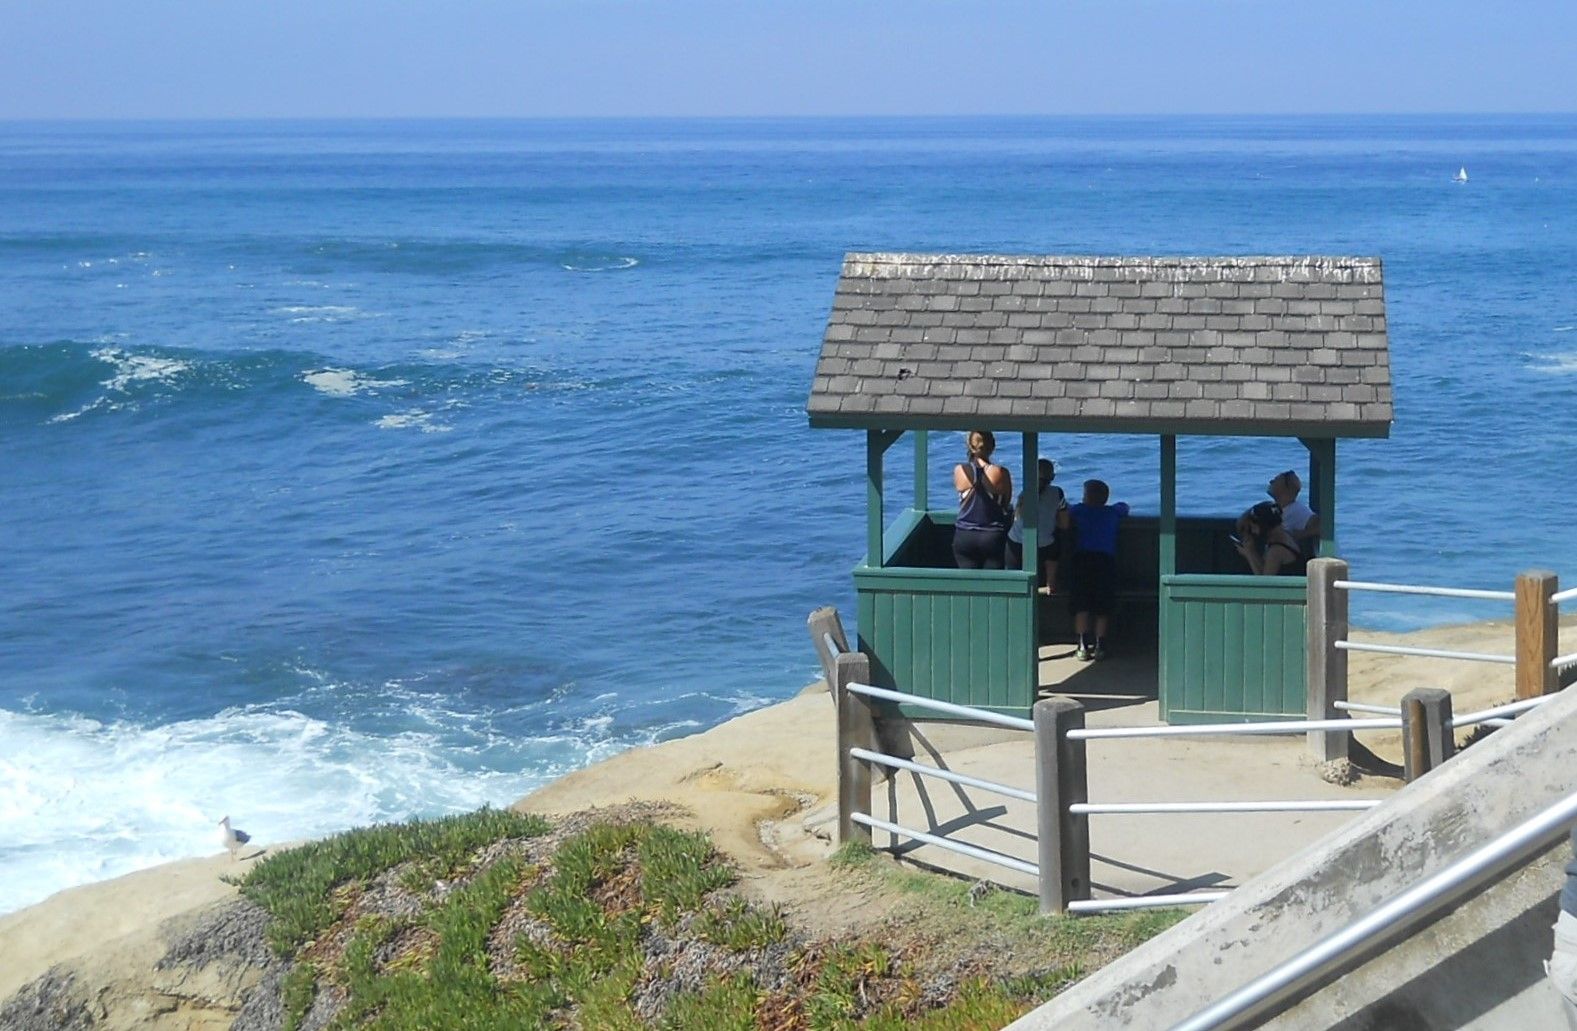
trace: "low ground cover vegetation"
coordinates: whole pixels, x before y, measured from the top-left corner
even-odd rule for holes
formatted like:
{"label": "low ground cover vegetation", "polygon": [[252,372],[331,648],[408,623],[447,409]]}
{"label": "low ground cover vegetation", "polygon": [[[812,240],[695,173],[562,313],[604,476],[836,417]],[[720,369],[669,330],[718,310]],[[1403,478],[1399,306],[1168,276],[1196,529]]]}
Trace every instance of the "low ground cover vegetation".
{"label": "low ground cover vegetation", "polygon": [[242,894],[269,914],[267,943],[291,965],[278,986],[287,1029],[389,1028],[806,1029],[997,1028],[1107,960],[1175,921],[1172,914],[1048,921],[1035,915],[1033,900],[936,875],[906,871],[867,850],[844,850],[833,858],[837,882],[896,900],[880,931],[826,937],[798,924],[791,911],[747,897],[734,868],[703,834],[676,829],[651,810],[629,807],[549,822],[538,817],[497,810],[353,831],[264,859],[240,882]]}

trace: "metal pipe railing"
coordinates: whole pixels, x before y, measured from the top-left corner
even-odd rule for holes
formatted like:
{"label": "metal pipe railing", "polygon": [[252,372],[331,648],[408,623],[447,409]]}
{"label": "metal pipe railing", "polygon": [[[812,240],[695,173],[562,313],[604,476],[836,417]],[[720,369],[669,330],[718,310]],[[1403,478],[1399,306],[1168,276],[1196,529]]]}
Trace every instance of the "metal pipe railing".
{"label": "metal pipe railing", "polygon": [[1204,904],[1216,901],[1226,896],[1228,892],[1219,891],[1137,896],[1107,899],[1077,900],[1069,903],[1068,911],[1074,914],[1119,911],[1187,905]]}
{"label": "metal pipe railing", "polygon": [[856,694],[921,707],[975,721],[991,723],[1019,730],[1034,731],[1033,720],[1010,716],[989,711],[876,687],[861,683],[849,683],[846,690]]}
{"label": "metal pipe railing", "polygon": [[1067,737],[1073,740],[1230,735],[1292,735],[1315,731],[1351,731],[1401,729],[1402,721],[1398,718],[1378,718],[1374,719],[1340,719],[1221,724],[1173,725],[1145,727],[1098,728],[1068,731]]}
{"label": "metal pipe railing", "polygon": [[1402,594],[1514,602],[1516,597],[1513,591],[1452,588],[1345,580],[1336,580],[1332,586],[1343,590]]}
{"label": "metal pipe railing", "polygon": [[1225,1031],[1252,1026],[1279,1011],[1281,1005],[1325,977],[1336,973],[1361,950],[1395,938],[1494,879],[1518,867],[1560,838],[1577,820],[1577,791],[1379,906],[1364,917],[1303,950],[1205,1009],[1172,1027],[1171,1031]]}
{"label": "metal pipe railing", "polygon": [[860,824],[917,840],[925,843],[1036,877],[1040,876],[1038,866],[994,851],[941,837],[886,821],[864,813],[853,813],[851,819]]}
{"label": "metal pipe railing", "polygon": [[1564,591],[1558,592],[1550,596],[1549,601],[1554,604],[1559,604],[1566,601],[1577,599],[1577,588],[1571,588]]}
{"label": "metal pipe railing", "polygon": [[972,787],[1034,804],[1037,799],[1033,792],[936,767],[917,763],[901,758],[856,747],[849,749],[849,754],[855,758],[965,786]]}
{"label": "metal pipe railing", "polygon": [[1349,651],[1424,657],[1514,665],[1517,661],[1514,656],[1486,653],[1458,651],[1395,645],[1387,645],[1343,640],[1334,642],[1336,649]]}
{"label": "metal pipe railing", "polygon": [[1354,800],[1233,801],[1209,802],[1074,803],[1067,808],[1074,814],[1092,815],[1219,813],[1351,811],[1364,811],[1382,804],[1380,799],[1360,799]]}
{"label": "metal pipe railing", "polygon": [[1332,703],[1334,708],[1343,711],[1349,711],[1391,716],[1400,716],[1402,710],[1397,707],[1376,705],[1343,701],[1336,701]]}
{"label": "metal pipe railing", "polygon": [[1552,669],[1561,670],[1577,664],[1577,653],[1570,653],[1558,656],[1551,661],[1550,665]]}
{"label": "metal pipe railing", "polygon": [[1547,695],[1503,704],[1454,718],[1450,724],[1454,727],[1470,726],[1477,723],[1494,721],[1499,718],[1521,713],[1539,706],[1557,696]]}

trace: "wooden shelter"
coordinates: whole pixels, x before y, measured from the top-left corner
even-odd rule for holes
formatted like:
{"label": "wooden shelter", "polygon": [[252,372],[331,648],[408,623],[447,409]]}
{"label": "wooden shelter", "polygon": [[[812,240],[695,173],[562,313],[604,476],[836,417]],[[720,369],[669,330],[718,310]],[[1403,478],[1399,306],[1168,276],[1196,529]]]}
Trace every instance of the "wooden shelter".
{"label": "wooden shelter", "polygon": [[[928,431],[982,429],[1023,434],[1023,484],[1034,484],[1040,433],[1149,434],[1160,439],[1160,512],[1126,520],[1119,541],[1119,596],[1133,613],[1154,615],[1158,644],[1158,688],[1163,718],[1175,723],[1265,718],[1303,713],[1304,578],[1250,576],[1226,539],[1232,517],[1183,517],[1176,512],[1177,438],[1190,435],[1299,438],[1309,453],[1309,503],[1321,516],[1320,554],[1336,554],[1338,439],[1388,436],[1393,411],[1380,260],[1343,257],[1143,258],[859,253],[846,256],[807,408],[813,427],[865,430],[868,487],[867,554],[856,570],[858,646],[869,655],[878,686],[1026,716],[1038,692],[1038,647],[1043,630],[1033,567],[1040,528],[1027,505],[1023,570],[975,571],[954,569],[950,547],[954,505],[932,509],[927,490]],[[884,454],[906,432],[915,436],[915,499],[890,517],[883,488]]]}

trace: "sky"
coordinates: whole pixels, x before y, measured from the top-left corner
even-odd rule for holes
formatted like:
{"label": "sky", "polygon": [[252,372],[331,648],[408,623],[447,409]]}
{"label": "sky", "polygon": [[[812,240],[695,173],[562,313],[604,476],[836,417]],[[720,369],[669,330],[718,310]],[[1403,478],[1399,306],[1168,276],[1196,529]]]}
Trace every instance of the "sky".
{"label": "sky", "polygon": [[1043,114],[1566,112],[1577,110],[1577,1],[1537,0],[1512,4],[1461,0],[1032,0],[778,0],[0,0],[0,119],[926,115]]}

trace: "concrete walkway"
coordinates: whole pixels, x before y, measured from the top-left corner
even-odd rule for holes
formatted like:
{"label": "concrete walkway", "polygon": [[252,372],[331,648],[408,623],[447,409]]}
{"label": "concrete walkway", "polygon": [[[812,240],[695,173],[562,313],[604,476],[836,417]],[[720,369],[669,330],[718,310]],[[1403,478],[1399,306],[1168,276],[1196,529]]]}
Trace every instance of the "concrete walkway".
{"label": "concrete walkway", "polygon": [[[1091,815],[1092,887],[1096,898],[1234,888],[1360,815],[1354,812],[1296,813]],[[1293,800],[1387,798],[1401,785],[1388,779],[1369,778],[1350,788],[1327,783],[1306,755],[1303,736],[1293,737],[1214,737],[1099,741],[1089,742],[1089,798],[1091,802]],[[875,785],[872,814],[898,824],[1036,862],[1034,805],[904,771]],[[1097,664],[1076,663],[1065,648],[1042,649],[1042,683],[1053,693],[1074,697],[1086,705],[1088,727],[1159,725],[1153,685],[1154,655],[1117,656]],[[915,726],[916,761],[1033,791],[1035,747],[1028,733],[923,722]],[[916,863],[1034,893],[1035,878],[937,847],[877,831],[873,843]]]}

